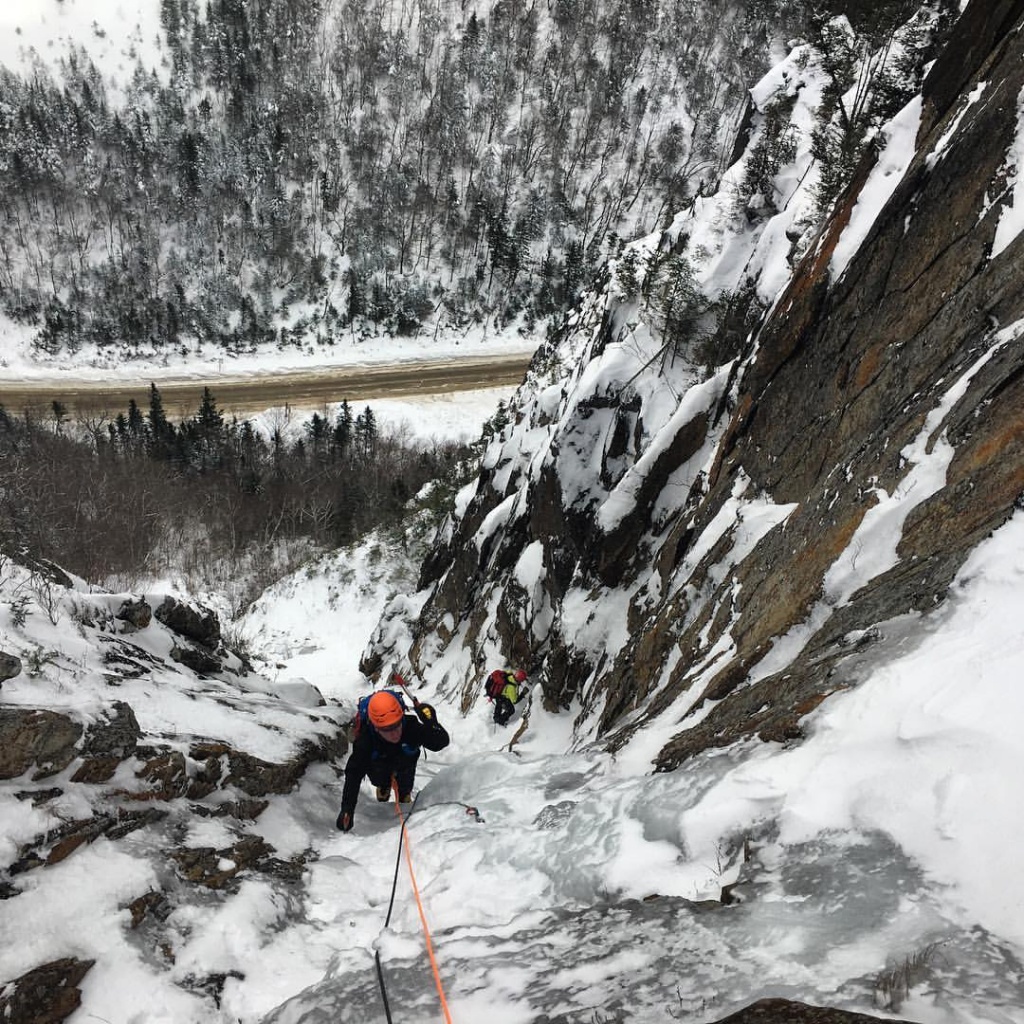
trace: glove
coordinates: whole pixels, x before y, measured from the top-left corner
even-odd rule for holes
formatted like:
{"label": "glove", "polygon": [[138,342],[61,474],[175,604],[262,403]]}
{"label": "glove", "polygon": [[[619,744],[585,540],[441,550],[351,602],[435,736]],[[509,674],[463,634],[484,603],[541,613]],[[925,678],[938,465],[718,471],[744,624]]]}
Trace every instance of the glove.
{"label": "glove", "polygon": [[424,703],[420,703],[415,707],[415,711],[420,721],[424,724],[428,725],[436,723],[436,712],[432,705]]}
{"label": "glove", "polygon": [[336,826],[341,832],[346,833],[352,829],[354,821],[354,815],[352,811],[348,811],[343,808],[339,813],[336,823]]}

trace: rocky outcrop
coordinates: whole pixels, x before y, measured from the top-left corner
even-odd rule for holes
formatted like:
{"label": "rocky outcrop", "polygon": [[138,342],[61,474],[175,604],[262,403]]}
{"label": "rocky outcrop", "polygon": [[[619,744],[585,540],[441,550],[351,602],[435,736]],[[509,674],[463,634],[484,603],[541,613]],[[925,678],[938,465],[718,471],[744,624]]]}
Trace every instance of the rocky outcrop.
{"label": "rocky outcrop", "polygon": [[114,701],[98,721],[89,725],[80,751],[82,764],[72,777],[72,781],[100,782],[110,779],[119,763],[133,755],[142,733],[132,708],[124,701]]}
{"label": "rocky outcrop", "polygon": [[110,777],[119,762],[132,755],[141,732],[131,707],[122,702],[115,702],[87,727],[67,716],[47,709],[9,708],[0,709],[0,779],[16,778],[35,767],[31,779],[35,781],[57,774],[69,766],[75,758],[82,757],[82,764],[72,781],[101,781]]}
{"label": "rocky outcrop", "polygon": [[66,958],[41,965],[7,984],[0,983],[0,1018],[7,1024],[58,1024],[72,1014],[81,1005],[81,993],[79,985],[96,961]]}
{"label": "rocky outcrop", "polygon": [[303,862],[301,858],[287,862],[273,857],[274,848],[260,837],[250,835],[242,838],[232,846],[218,849],[208,847],[179,849],[171,854],[181,876],[191,882],[215,890],[236,888],[238,884],[236,880],[241,873],[254,871],[265,874],[273,874],[279,878],[292,882],[298,881],[302,874]]}
{"label": "rocky outcrop", "polygon": [[105,677],[108,684],[116,686],[126,679],[135,679],[150,675],[153,669],[165,666],[165,662],[139,646],[119,637],[101,634],[98,639],[104,647],[103,662],[108,668]]}
{"label": "rocky outcrop", "polygon": [[279,763],[269,763],[242,751],[234,750],[225,744],[206,742],[194,744],[189,751],[189,757],[204,764],[206,781],[217,785],[234,787],[251,797],[263,797],[269,794],[290,792],[312,762],[332,760],[347,752],[348,742],[340,728],[336,733],[322,738],[318,743],[304,742],[295,756],[287,761]]}
{"label": "rocky outcrop", "polygon": [[181,602],[168,595],[154,612],[155,618],[173,632],[206,648],[215,649],[221,640],[221,629],[219,620],[215,612],[207,608],[191,603]]}
{"label": "rocky outcrop", "polygon": [[126,624],[126,629],[133,630],[146,629],[152,620],[152,607],[143,599],[128,599],[122,603],[115,617]]}
{"label": "rocky outcrop", "polygon": [[[180,919],[198,908],[226,902],[241,888],[256,885],[277,906],[299,909],[312,848],[297,851],[293,836],[280,854],[281,823],[259,821],[274,801],[290,821],[289,796],[302,782],[323,800],[333,823],[335,762],[348,751],[341,713],[304,681],[293,683],[296,702],[283,700],[268,678],[243,686],[237,680],[239,660],[224,648],[216,615],[203,609],[158,601],[161,616],[151,616],[149,602],[83,589],[64,595],[56,578],[53,593],[74,615],[59,643],[43,647],[30,627],[16,624],[16,637],[33,664],[21,679],[18,658],[0,659],[0,673],[7,670],[14,704],[0,700],[0,782],[8,811],[0,869],[0,902],[16,933],[20,922],[31,922],[42,892],[53,920],[39,924],[41,942],[56,935],[52,957],[64,952],[60,939],[66,892],[78,930],[93,911],[117,932],[119,919],[144,962],[158,972],[171,969],[181,949]],[[77,989],[91,962],[64,959],[0,981],[0,1020],[27,1023],[65,1020],[97,993],[93,984]],[[198,961],[172,982],[214,1008],[227,981],[242,974],[204,968]],[[5,567],[4,596],[9,597],[26,573],[17,565]],[[75,890],[112,865],[109,887],[83,893]],[[7,961],[14,976],[31,966],[13,945]],[[106,962],[101,987],[116,976],[116,964]],[[102,928],[84,941],[106,943]]]}
{"label": "rocky outcrop", "polygon": [[219,658],[199,644],[176,644],[171,649],[170,656],[172,660],[184,666],[199,675],[209,675],[214,674],[222,670],[223,666]]}
{"label": "rocky outcrop", "polygon": [[[152,615],[177,636],[169,655],[173,661],[202,676],[210,676],[225,671],[244,676],[253,669],[244,650],[232,648],[223,642],[220,620],[213,610],[192,602],[184,602],[167,595]],[[131,623],[129,616],[145,618],[145,610],[126,602],[119,616]]]}
{"label": "rocky outcrop", "polygon": [[875,1024],[883,1020],[896,1024],[908,1024],[908,1022],[889,1017],[882,1018],[860,1013],[826,1007],[822,1007],[780,998],[766,998],[753,1003],[745,1008],[715,1022],[713,1024]]}
{"label": "rocky outcrop", "polygon": [[[839,282],[830,281],[830,260],[857,194],[849,195],[760,334],[758,355],[748,365],[707,494],[691,519],[676,524],[665,555],[677,562],[728,501],[740,472],[777,503],[794,503],[796,511],[737,568],[729,583],[739,595],[730,602],[730,629],[736,652],[704,685],[702,699],[719,701],[735,693],[777,638],[821,607],[824,578],[879,498],[908,485],[914,445],[952,447],[945,484],[915,506],[902,531],[895,564],[827,613],[793,664],[746,687],[664,748],[656,762],[665,769],[709,745],[721,745],[751,733],[776,741],[799,735],[799,719],[838,687],[857,682],[856,659],[843,637],[941,602],[954,575],[975,545],[1009,517],[1024,490],[1024,339],[1008,328],[1024,316],[1024,266],[1020,237],[994,259],[990,254],[996,223],[989,196],[1016,130],[1016,98],[1024,85],[1024,38],[1003,27],[992,52],[982,56],[968,34],[958,35],[925,83],[924,109],[915,159]],[[971,60],[986,80],[985,101],[974,106],[967,95],[978,80],[968,75],[958,96],[949,87],[947,74],[960,75]],[[712,644],[721,632],[705,619],[678,636],[678,647],[701,664],[698,624]],[[628,669],[645,687],[663,663],[640,660]],[[673,676],[666,700],[692,684],[685,659]],[[669,605],[649,622],[655,632],[679,614]],[[969,106],[954,140],[935,158],[941,140]],[[692,585],[708,586],[710,572],[696,573]],[[727,596],[721,586],[710,603],[721,607]]]}
{"label": "rocky outcrop", "polygon": [[59,713],[43,709],[9,707],[0,709],[0,779],[10,779],[20,776],[34,768],[33,781],[57,774],[70,764],[77,753],[77,746],[83,731],[82,725]]}
{"label": "rocky outcrop", "polygon": [[[280,763],[269,762],[217,741],[195,741],[186,754],[177,749],[159,749],[141,745],[142,734],[132,708],[124,702],[116,702],[86,726],[54,712],[30,709],[0,709],[0,778],[16,778],[36,767],[29,780],[37,781],[71,768],[69,784],[95,785],[109,781],[122,764],[135,762],[137,785],[109,789],[104,795],[116,804],[87,818],[66,821],[21,845],[15,860],[5,867],[9,876],[58,863],[101,836],[112,841],[165,819],[172,811],[163,806],[133,808],[132,804],[167,804],[182,798],[193,803],[178,807],[174,813],[254,821],[268,805],[267,796],[291,792],[312,763],[336,760],[348,750],[343,729],[300,743],[296,755]],[[64,794],[63,786],[17,794],[39,806]],[[12,888],[3,898],[18,893]],[[201,804],[215,793],[218,798]]]}
{"label": "rocky outcrop", "polygon": [[14,678],[20,674],[22,670],[22,662],[18,657],[5,651],[0,650],[0,685],[6,680]]}
{"label": "rocky outcrop", "polygon": [[[538,676],[549,709],[576,707],[580,729],[615,750],[672,707],[680,727],[654,760],[668,771],[700,751],[755,736],[782,742],[800,738],[802,719],[831,694],[861,681],[867,649],[900,643],[899,617],[936,608],[971,550],[1019,507],[1024,484],[1024,235],[995,246],[999,218],[1012,200],[1009,180],[1024,70],[1020,4],[972,3],[900,124],[920,115],[902,176],[885,183],[891,196],[870,224],[860,225],[869,185],[880,187],[870,154],[727,377],[672,377],[663,354],[630,362],[629,312],[609,290],[570,322],[561,336],[536,354],[515,420],[486,452],[476,491],[441,535],[419,582],[428,589],[406,655],[424,673],[452,643],[461,646],[459,678],[445,680],[470,705],[494,651]],[[870,571],[857,562],[861,538],[884,507],[903,503],[891,561]],[[395,659],[386,622],[362,666],[372,673]],[[783,636],[797,638],[784,664],[771,661]],[[674,415],[663,416],[665,388],[677,391]],[[926,461],[937,467],[938,484],[917,471]],[[856,584],[837,590],[837,568]]]}
{"label": "rocky outcrop", "polygon": [[64,860],[82,846],[93,842],[100,837],[117,840],[139,829],[163,819],[168,814],[166,810],[152,809],[133,811],[119,809],[109,813],[101,813],[87,819],[70,821],[59,827],[36,837],[29,843],[22,846],[17,859],[9,866],[8,873],[13,876],[43,866],[51,866]]}

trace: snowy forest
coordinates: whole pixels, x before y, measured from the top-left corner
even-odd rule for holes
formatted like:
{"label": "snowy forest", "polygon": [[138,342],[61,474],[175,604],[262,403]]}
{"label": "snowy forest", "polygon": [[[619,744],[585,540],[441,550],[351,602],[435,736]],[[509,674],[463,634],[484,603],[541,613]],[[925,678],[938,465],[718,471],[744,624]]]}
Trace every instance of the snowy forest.
{"label": "snowy forest", "polygon": [[[796,0],[766,0],[716,9],[683,0],[638,0],[466,5],[430,0],[364,5],[344,0],[161,0],[158,47],[137,53],[129,82],[106,76],[89,55],[89,40],[49,64],[29,53],[29,72],[0,67],[0,299],[5,314],[33,332],[37,355],[52,358],[84,349],[152,360],[168,350],[185,359],[205,343],[226,356],[358,334],[422,332],[487,321],[558,339],[585,284],[598,285],[615,255],[617,287],[636,297],[667,353],[714,366],[731,357],[767,302],[745,283],[706,294],[681,243],[641,258],[626,242],[667,226],[680,211],[719,191],[722,172],[749,141],[754,118],[748,90],[796,33],[805,35],[826,82],[811,131],[819,171],[813,213],[792,228],[795,259],[881,125],[913,94],[952,21],[949,3],[919,9],[905,2],[841,4],[849,23]],[[130,406],[76,425],[57,403],[48,417],[0,419],[0,450],[13,480],[0,498],[0,531],[8,548],[55,560],[85,578],[128,586],[158,566],[216,567],[220,579],[248,575],[247,597],[307,556],[401,520],[409,497],[437,477],[430,504],[437,506],[474,472],[473,451],[452,445],[415,443],[379,430],[368,409],[313,416],[297,439],[224,417],[210,393],[180,425],[167,418],[155,386],[147,407]],[[791,97],[756,112],[756,141],[741,180],[723,186],[751,231],[787,203],[773,177],[796,151]],[[506,420],[500,407],[475,454]]]}
{"label": "snowy forest", "polygon": [[[344,401],[332,420],[314,411],[297,429],[281,422],[262,430],[251,421],[225,417],[207,387],[196,412],[176,423],[165,411],[159,388],[152,384],[145,412],[133,402],[109,421],[73,422],[56,402],[52,418],[18,417],[0,407],[0,456],[4,484],[0,491],[0,551],[54,562],[70,573],[128,590],[156,572],[172,568],[197,587],[235,583],[239,607],[315,552],[335,549],[375,529],[397,528],[412,512],[427,513],[423,531],[435,520],[430,510],[472,471],[479,447],[440,439],[430,442],[378,423],[370,405],[356,412]],[[501,408],[484,428],[487,437],[504,421]],[[413,499],[429,483],[427,494]]]}
{"label": "snowy forest", "polygon": [[[952,3],[890,51],[892,36],[915,9],[905,1],[815,4],[786,0],[706,5],[687,0],[564,0],[459,4],[444,0],[208,0],[162,0],[156,67],[138,53],[130,82],[111,88],[83,38],[52,73],[38,57],[25,74],[0,67],[0,300],[7,315],[36,327],[39,351],[54,354],[92,344],[130,354],[213,344],[226,353],[331,340],[340,331],[408,333],[486,321],[530,331],[558,320],[625,242],[656,229],[698,197],[713,194],[743,135],[750,87],[796,35],[815,41],[834,84],[822,100],[815,143],[825,167],[819,199],[823,210],[846,180],[873,132],[917,89],[924,65],[949,26]],[[763,187],[793,148],[782,108],[736,201],[753,218],[768,216],[778,199]],[[656,280],[670,305],[689,269],[677,262]],[[856,34],[836,29],[832,9],[846,13]]]}

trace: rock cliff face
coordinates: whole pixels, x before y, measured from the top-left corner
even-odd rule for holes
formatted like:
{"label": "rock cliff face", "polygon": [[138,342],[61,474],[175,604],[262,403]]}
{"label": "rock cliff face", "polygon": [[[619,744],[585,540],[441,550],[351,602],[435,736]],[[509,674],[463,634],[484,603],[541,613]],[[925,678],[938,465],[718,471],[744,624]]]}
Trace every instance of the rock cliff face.
{"label": "rock cliff face", "polygon": [[[802,257],[738,360],[713,372],[672,360],[612,275],[605,290],[590,297],[559,339],[539,352],[517,400],[516,420],[489,446],[478,483],[467,491],[423,570],[424,600],[406,652],[383,639],[397,632],[386,622],[364,661],[371,672],[399,653],[471,704],[492,661],[520,664],[540,676],[547,704],[574,713],[578,738],[617,748],[644,725],[669,714],[678,727],[654,761],[668,771],[700,750],[752,736],[778,740],[799,737],[802,718],[831,693],[857,684],[866,658],[907,637],[909,621],[934,612],[972,547],[1008,518],[1024,493],[1024,244],[1014,225],[1024,220],[1020,173],[1024,68],[1023,4],[974,2],[926,77],[922,93],[898,116]],[[678,227],[648,248],[679,251],[688,241]]]}

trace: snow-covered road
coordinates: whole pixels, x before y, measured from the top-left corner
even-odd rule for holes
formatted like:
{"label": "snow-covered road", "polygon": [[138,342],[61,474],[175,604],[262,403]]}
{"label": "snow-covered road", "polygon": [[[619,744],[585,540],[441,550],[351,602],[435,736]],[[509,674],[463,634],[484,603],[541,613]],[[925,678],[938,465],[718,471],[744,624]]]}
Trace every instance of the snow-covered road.
{"label": "snow-covered road", "polygon": [[242,416],[253,415],[271,407],[286,405],[294,409],[318,409],[329,403],[419,395],[428,395],[517,385],[522,379],[531,357],[523,352],[491,354],[453,359],[407,361],[382,364],[349,364],[295,370],[245,374],[240,373],[160,376],[155,371],[135,381],[116,379],[107,381],[74,379],[58,376],[0,383],[0,403],[7,411],[20,413],[26,409],[49,411],[57,400],[72,414],[115,413],[126,408],[132,397],[143,408],[148,406],[150,381],[158,385],[168,415],[188,414],[196,409],[204,387],[209,387],[221,411]]}

